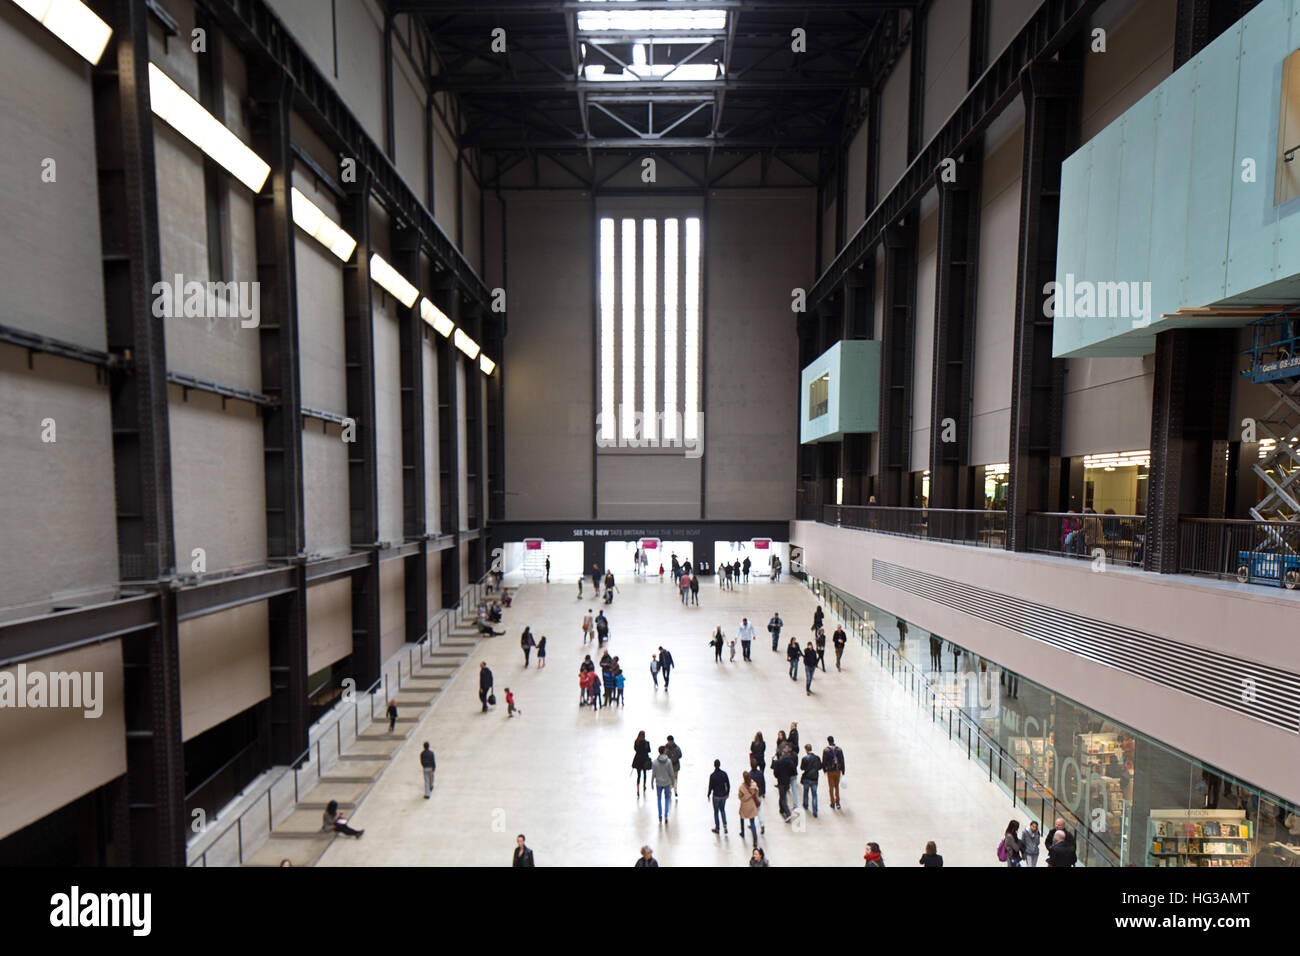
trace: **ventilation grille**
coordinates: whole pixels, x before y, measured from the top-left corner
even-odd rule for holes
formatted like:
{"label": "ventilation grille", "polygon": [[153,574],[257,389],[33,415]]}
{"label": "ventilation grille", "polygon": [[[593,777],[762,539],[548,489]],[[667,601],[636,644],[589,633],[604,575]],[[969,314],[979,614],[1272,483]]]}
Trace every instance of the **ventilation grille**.
{"label": "ventilation grille", "polygon": [[1292,733],[1300,734],[1300,675],[1154,635],[1056,609],[978,587],[963,584],[873,558],[872,580],[998,625],[1016,633],[1102,665],[1190,695]]}

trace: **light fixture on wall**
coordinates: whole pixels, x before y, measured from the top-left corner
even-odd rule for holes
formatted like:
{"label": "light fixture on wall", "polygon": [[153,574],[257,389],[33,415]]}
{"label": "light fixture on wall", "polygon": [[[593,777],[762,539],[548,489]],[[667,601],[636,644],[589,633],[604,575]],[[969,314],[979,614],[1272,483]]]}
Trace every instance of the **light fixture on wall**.
{"label": "light fixture on wall", "polygon": [[454,323],[426,297],[422,297],[420,303],[420,312],[422,319],[432,326],[436,331],[444,337],[449,337],[454,329]]}
{"label": "light fixture on wall", "polygon": [[59,39],[93,65],[98,63],[112,33],[112,29],[80,0],[15,0],[18,6],[37,20]]}
{"label": "light fixture on wall", "polygon": [[270,166],[154,64],[149,63],[151,105],[153,112],[170,125],[255,193],[260,191],[270,171]]}
{"label": "light fixture on wall", "polygon": [[327,248],[342,261],[347,262],[356,246],[356,241],[299,190],[292,186],[291,194],[292,218],[297,225]]}
{"label": "light fixture on wall", "polygon": [[415,302],[419,294],[418,290],[410,283],[393,267],[378,254],[374,253],[371,258],[370,263],[371,278],[378,284],[397,298],[404,307],[410,308]]}
{"label": "light fixture on wall", "polygon": [[484,354],[479,357],[480,368],[484,374],[491,375],[497,364],[494,362]]}
{"label": "light fixture on wall", "polygon": [[454,340],[456,346],[472,360],[479,356],[480,349],[479,345],[461,329],[457,328],[455,331]]}

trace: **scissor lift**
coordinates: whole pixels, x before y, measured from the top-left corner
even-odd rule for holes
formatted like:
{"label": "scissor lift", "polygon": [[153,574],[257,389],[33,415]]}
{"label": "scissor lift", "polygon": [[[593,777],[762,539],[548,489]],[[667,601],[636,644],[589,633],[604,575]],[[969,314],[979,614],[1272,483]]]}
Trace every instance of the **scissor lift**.
{"label": "scissor lift", "polygon": [[1259,524],[1256,541],[1249,550],[1238,550],[1237,579],[1244,583],[1266,583],[1293,589],[1300,585],[1300,553],[1296,549],[1297,536],[1273,525],[1278,522],[1296,523],[1296,531],[1300,533],[1300,453],[1295,445],[1300,438],[1300,307],[1295,307],[1252,323],[1252,347],[1244,353],[1250,358],[1250,367],[1241,373],[1272,393],[1277,399],[1264,417],[1257,421],[1257,437],[1274,440],[1273,450],[1251,467],[1268,489],[1267,494],[1248,511]]}

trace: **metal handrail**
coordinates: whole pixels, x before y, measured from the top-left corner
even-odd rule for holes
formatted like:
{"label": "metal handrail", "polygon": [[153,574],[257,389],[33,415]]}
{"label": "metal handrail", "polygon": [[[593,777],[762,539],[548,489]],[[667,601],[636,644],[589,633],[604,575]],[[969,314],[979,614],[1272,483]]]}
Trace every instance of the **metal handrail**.
{"label": "metal handrail", "polygon": [[[268,819],[268,835],[273,828],[274,810],[272,795],[276,787],[292,773],[294,782],[294,806],[299,802],[299,774],[310,761],[313,749],[316,753],[315,765],[318,779],[323,770],[321,743],[331,727],[336,731],[336,757],[342,753],[341,727],[347,711],[341,708],[332,722],[323,724],[315,742],[296,757],[266,786],[265,803]],[[468,595],[473,597],[470,607],[476,608],[487,574],[461,592],[457,605],[439,610],[419,640],[407,645],[407,678],[414,674],[414,656],[418,648],[420,665],[424,665],[426,648],[440,646],[451,629],[449,623],[452,617],[463,610]],[[244,862],[243,819],[250,813],[264,804],[259,798],[227,824],[212,840],[195,865],[207,867],[207,854],[235,828],[238,835],[238,861]],[[390,692],[388,675],[387,671],[361,694],[369,696],[369,720],[375,721],[374,705],[378,689],[383,686],[385,707],[394,694]],[[358,697],[354,695],[352,711],[354,727],[353,734],[354,740],[359,734]],[[397,694],[402,688],[401,659],[397,663]],[[430,639],[437,633],[437,644]]]}
{"label": "metal handrail", "polygon": [[[1010,753],[960,709],[952,707],[944,697],[935,691],[933,681],[907,659],[895,652],[893,647],[870,622],[844,600],[844,592],[818,579],[816,586],[832,595],[831,610],[858,635],[861,644],[866,644],[869,636],[871,653],[884,666],[884,647],[888,651],[890,673],[899,683],[909,687],[919,702],[921,692],[929,693],[932,722],[941,722],[946,711],[949,739],[953,736],[953,715],[957,717],[957,736],[960,741],[962,727],[966,728],[967,752],[969,760],[973,741],[979,741],[975,745],[975,757],[980,757],[980,743],[988,749],[989,780],[993,781],[993,755],[997,756],[999,769],[998,780],[1002,784],[1001,770],[1004,759],[1012,768],[1012,794],[1013,806],[1017,800],[1020,780],[1024,781],[1026,798],[1018,798],[1028,811],[1028,792],[1031,788],[1045,807],[1050,801],[1054,819],[1058,816],[1070,822],[1082,836],[1085,849],[1097,851],[1109,866],[1119,866],[1119,859],[1112,849],[1099,841],[1094,841],[1086,824],[1072,811],[1047,793],[1047,785],[1023,769]],[[813,582],[810,578],[806,585],[816,593]]]}

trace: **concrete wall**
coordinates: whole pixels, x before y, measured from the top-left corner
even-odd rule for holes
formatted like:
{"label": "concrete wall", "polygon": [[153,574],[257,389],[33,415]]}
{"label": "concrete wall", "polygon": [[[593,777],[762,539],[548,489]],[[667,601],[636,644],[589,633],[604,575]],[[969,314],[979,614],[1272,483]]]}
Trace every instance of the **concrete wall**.
{"label": "concrete wall", "polygon": [[926,21],[925,94],[922,122],[923,141],[927,141],[941,128],[967,91],[970,27],[970,0],[936,0],[930,6]]}
{"label": "concrete wall", "polygon": [[405,642],[405,559],[391,559],[380,564],[380,604],[381,660],[388,660]]}
{"label": "concrete wall", "polygon": [[907,167],[908,97],[908,86],[910,81],[911,45],[897,61],[883,87],[880,99],[881,106],[879,164],[879,195],[883,197],[887,195]]}
{"label": "concrete wall", "polygon": [[[26,674],[62,672],[102,674],[100,689],[101,715],[88,719],[85,708],[6,709],[0,724],[0,752],[3,756],[6,785],[0,788],[0,839],[126,772],[126,745],[123,706],[123,674],[120,640],[110,641],[26,662]],[[16,668],[5,669],[16,675]]]}
{"label": "concrete wall", "polygon": [[1289,632],[1296,603],[1287,593],[1259,587],[1224,587],[1214,582],[1114,568],[1104,574],[1093,572],[1091,563],[966,547],[798,522],[792,526],[792,540],[805,547],[805,564],[811,574],[929,631],[952,637],[968,649],[1170,745],[1291,800],[1300,799],[1300,736],[1162,685],[1142,679],[1023,636],[1020,632],[872,580],[872,560],[878,559],[932,574],[951,582],[972,585],[1288,671],[1300,673],[1300,644],[1276,640],[1276,634]]}
{"label": "concrete wall", "polygon": [[187,741],[270,696],[269,624],[267,602],[256,602],[225,611],[180,622],[179,630],[182,724],[182,737]]}
{"label": "concrete wall", "polygon": [[308,657],[307,672],[311,674],[351,654],[353,649],[351,580],[347,577],[310,587],[307,592]]}

